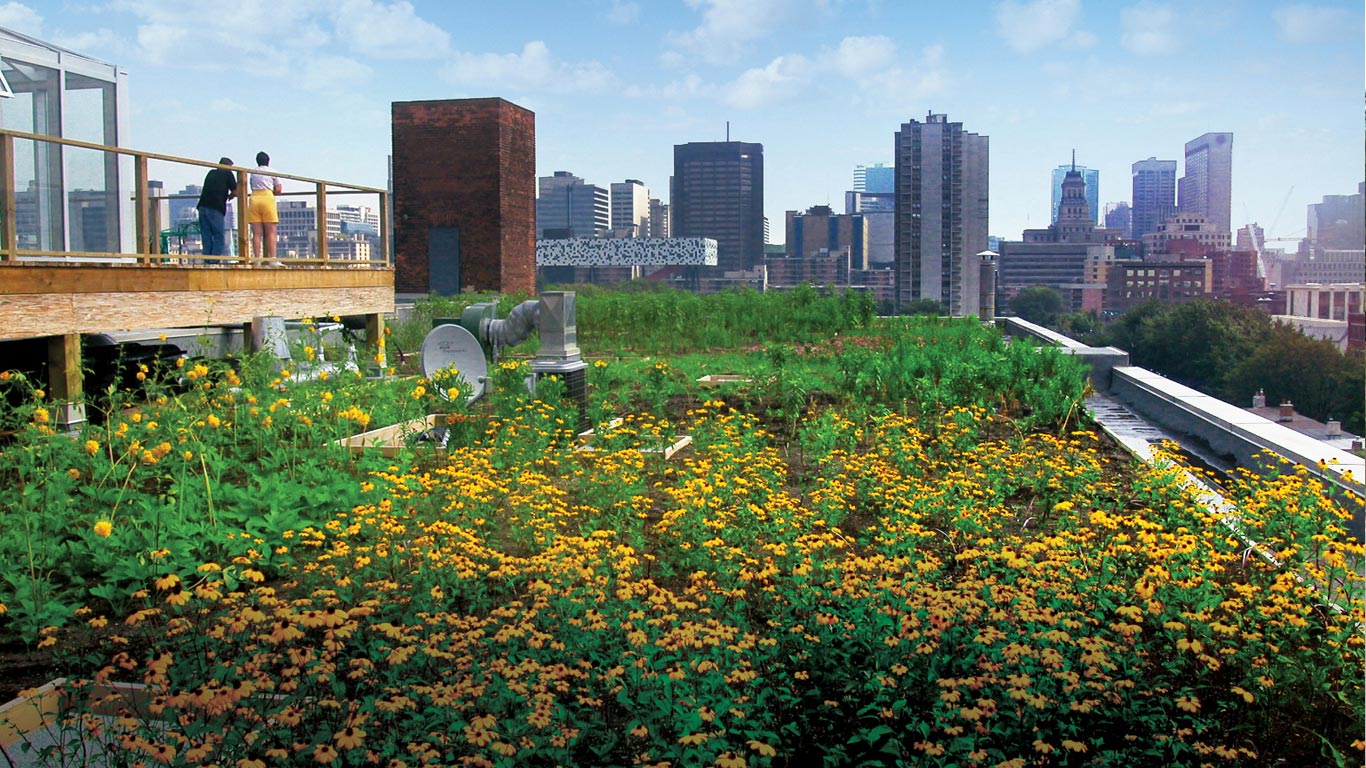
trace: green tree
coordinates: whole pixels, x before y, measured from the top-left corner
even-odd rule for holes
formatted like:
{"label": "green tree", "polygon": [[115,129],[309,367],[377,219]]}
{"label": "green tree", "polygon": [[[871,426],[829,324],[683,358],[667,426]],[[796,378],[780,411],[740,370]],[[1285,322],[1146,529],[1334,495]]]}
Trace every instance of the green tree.
{"label": "green tree", "polygon": [[1017,316],[1027,321],[1049,327],[1055,324],[1064,307],[1063,298],[1057,290],[1049,286],[1034,286],[1021,290],[1010,302],[1011,311]]}
{"label": "green tree", "polygon": [[1289,400],[1301,414],[1322,421],[1332,418],[1340,420],[1348,431],[1360,434],[1362,421],[1362,365],[1359,355],[1352,357],[1345,355],[1331,342],[1308,338],[1296,328],[1277,323],[1267,339],[1249,356],[1231,371],[1225,388],[1232,402],[1245,406],[1257,389],[1264,389],[1269,405]]}
{"label": "green tree", "polygon": [[948,310],[944,303],[938,300],[930,299],[916,299],[905,303],[902,307],[901,315],[923,315],[938,316],[948,314]]}

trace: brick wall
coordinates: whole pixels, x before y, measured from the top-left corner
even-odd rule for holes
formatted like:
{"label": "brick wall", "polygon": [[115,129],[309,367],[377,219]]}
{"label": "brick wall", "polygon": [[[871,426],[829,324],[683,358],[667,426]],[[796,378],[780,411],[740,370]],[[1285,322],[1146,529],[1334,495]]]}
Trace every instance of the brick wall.
{"label": "brick wall", "polygon": [[460,231],[460,289],[491,290],[506,293],[535,293],[534,201],[535,197],[535,120],[533,112],[498,98],[394,102],[392,108],[396,291],[407,293],[429,293],[428,234],[432,227],[454,227]]}

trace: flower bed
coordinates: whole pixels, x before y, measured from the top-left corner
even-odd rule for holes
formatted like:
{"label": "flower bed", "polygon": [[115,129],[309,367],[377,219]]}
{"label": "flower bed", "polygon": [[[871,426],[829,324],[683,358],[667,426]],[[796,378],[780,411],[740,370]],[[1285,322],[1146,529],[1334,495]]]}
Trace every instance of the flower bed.
{"label": "flower bed", "polygon": [[[761,415],[741,401],[699,400],[669,417],[625,411],[625,400],[602,398],[624,420],[593,453],[576,451],[575,406],[517,398],[493,404],[489,430],[444,457],[401,453],[355,482],[358,502],[331,509],[319,523],[269,535],[235,568],[156,569],[125,615],[81,617],[112,630],[116,654],[84,660],[92,680],[143,682],[171,726],[139,724],[134,710],[100,730],[135,759],[181,764],[280,762],[507,765],[1082,765],[1323,764],[1359,758],[1362,711],[1362,551],[1342,531],[1342,511],[1302,472],[1266,479],[1240,475],[1227,489],[1247,533],[1275,554],[1275,562],[1255,555],[1163,469],[1143,469],[1120,459],[1074,413],[1081,380],[1065,358],[1002,351],[984,332],[949,329],[944,336],[896,331],[884,351],[905,366],[860,378],[842,362],[767,350]],[[647,402],[696,376],[687,362],[595,368]],[[840,402],[788,416],[785,396],[825,375]],[[639,449],[663,435],[691,434],[693,448],[668,462],[649,462]],[[940,344],[959,346],[991,371],[954,368]],[[1011,366],[1018,366],[1007,387],[979,388]],[[494,374],[516,383],[522,374],[515,363]],[[1020,429],[1023,405],[1043,429]],[[280,541],[288,559],[261,552]]]}

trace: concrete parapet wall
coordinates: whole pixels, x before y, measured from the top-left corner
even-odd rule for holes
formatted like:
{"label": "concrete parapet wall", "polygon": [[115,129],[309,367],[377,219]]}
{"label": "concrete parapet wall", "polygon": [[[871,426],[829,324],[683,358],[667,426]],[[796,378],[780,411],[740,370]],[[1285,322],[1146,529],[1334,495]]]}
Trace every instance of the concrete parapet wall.
{"label": "concrete parapet wall", "polygon": [[1110,392],[1112,378],[1111,371],[1118,366],[1126,366],[1130,363],[1128,353],[1115,347],[1092,347],[1044,327],[1015,317],[999,317],[996,321],[1006,335],[1016,338],[1029,338],[1059,347],[1063,353],[1079,356],[1089,368],[1092,387],[1099,392]]}
{"label": "concrete parapet wall", "polygon": [[1233,457],[1240,466],[1264,470],[1273,469],[1275,463],[1263,454],[1270,452],[1304,467],[1330,484],[1352,492],[1356,498],[1347,502],[1354,515],[1351,531],[1360,539],[1366,536],[1366,514],[1363,510],[1362,496],[1366,494],[1366,460],[1237,407],[1139,367],[1121,366],[1113,369],[1111,393],[1132,407],[1144,417],[1172,431],[1199,439],[1221,454]]}

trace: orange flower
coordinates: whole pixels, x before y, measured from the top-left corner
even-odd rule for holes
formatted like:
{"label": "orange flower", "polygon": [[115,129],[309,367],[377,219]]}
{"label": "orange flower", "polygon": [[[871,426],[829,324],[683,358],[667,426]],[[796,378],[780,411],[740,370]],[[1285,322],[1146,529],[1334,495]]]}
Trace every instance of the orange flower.
{"label": "orange flower", "polygon": [[316,747],[313,754],[314,761],[320,764],[328,764],[335,760],[339,754],[335,748],[329,744],[321,744]]}
{"label": "orange flower", "polygon": [[344,730],[337,732],[334,736],[334,740],[339,748],[348,750],[360,747],[366,735],[366,731],[359,728],[349,727]]}
{"label": "orange flower", "polygon": [[110,536],[112,532],[112,522],[105,520],[100,520],[95,523],[93,527],[93,532],[97,537],[106,538]]}

